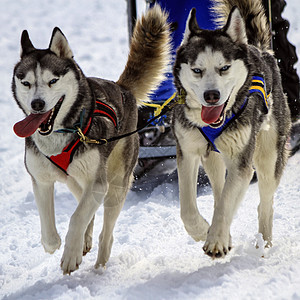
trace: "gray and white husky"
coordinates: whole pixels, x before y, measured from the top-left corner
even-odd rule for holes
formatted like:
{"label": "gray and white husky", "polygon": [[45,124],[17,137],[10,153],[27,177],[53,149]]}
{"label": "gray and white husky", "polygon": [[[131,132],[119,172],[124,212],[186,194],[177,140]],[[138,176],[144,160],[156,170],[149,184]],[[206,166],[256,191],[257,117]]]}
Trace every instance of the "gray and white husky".
{"label": "gray and white husky", "polygon": [[15,99],[27,117],[13,126],[17,136],[26,137],[25,165],[32,178],[33,189],[41,220],[41,240],[46,252],[52,253],[62,245],[55,224],[54,201],[54,182],[65,182],[79,203],[71,218],[65,244],[61,265],[64,274],[76,271],[82,260],[82,256],[90,250],[92,245],[92,233],[95,213],[101,203],[104,203],[104,215],[103,228],[99,238],[99,250],[95,267],[104,266],[109,258],[113,240],[112,232],[133,178],[132,173],[138,157],[139,141],[137,134],[102,145],[87,143],[96,140],[104,141],[109,138],[122,135],[135,130],[137,125],[137,107],[161,81],[169,60],[169,28],[166,15],[157,5],[138,20],[132,39],[127,64],[117,83],[101,79],[86,77],[74,60],[72,52],[64,35],[58,28],[54,29],[48,50],[39,50],[34,47],[29,38],[27,31],[23,32],[21,40],[21,59],[14,69],[12,88]]}
{"label": "gray and white husky", "polygon": [[[187,23],[182,43],[178,50],[174,68],[175,83],[179,92],[185,99],[185,105],[176,105],[173,115],[173,128],[177,144],[177,158],[179,181],[181,217],[187,231],[196,241],[205,240],[203,250],[208,255],[214,258],[225,256],[231,248],[230,226],[234,216],[252,178],[254,165],[258,179],[260,202],[258,209],[259,230],[267,246],[271,246],[272,237],[273,197],[280,180],[288,155],[285,147],[290,128],[290,114],[286,99],[282,89],[279,69],[270,49],[270,34],[263,8],[259,0],[214,0],[214,7],[222,24],[221,28],[210,31],[199,28],[195,15],[195,9],[191,10]],[[201,162],[211,182],[214,198],[214,212],[211,225],[199,214],[196,201],[197,173]]]}

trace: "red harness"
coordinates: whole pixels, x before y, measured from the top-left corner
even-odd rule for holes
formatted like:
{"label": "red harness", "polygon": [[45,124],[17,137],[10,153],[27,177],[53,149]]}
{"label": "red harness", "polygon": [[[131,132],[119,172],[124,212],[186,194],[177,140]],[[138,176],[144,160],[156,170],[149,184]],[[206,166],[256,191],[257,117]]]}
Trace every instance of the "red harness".
{"label": "red harness", "polygon": [[[68,175],[67,170],[69,165],[72,161],[75,153],[78,148],[82,143],[79,137],[69,143],[63,150],[60,154],[53,156],[47,157],[53,164],[59,168]],[[92,120],[94,116],[102,116],[107,118],[112,121],[115,127],[118,128],[117,116],[113,108],[107,104],[104,103],[96,99],[96,106],[92,116],[90,117],[87,125],[83,131],[82,131],[84,135],[87,133],[91,126]]]}

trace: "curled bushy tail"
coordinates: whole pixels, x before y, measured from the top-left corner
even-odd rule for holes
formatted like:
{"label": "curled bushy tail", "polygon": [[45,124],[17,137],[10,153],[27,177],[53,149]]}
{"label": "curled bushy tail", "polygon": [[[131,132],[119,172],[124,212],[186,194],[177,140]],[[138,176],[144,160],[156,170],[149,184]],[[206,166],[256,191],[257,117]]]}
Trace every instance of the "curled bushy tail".
{"label": "curled bushy tail", "polygon": [[212,10],[216,16],[215,20],[219,26],[224,26],[226,22],[232,8],[236,6],[239,10],[245,22],[248,41],[248,43],[256,46],[262,50],[266,51],[270,49],[270,45],[271,35],[269,25],[265,14],[265,10],[260,0],[213,0]]}
{"label": "curled bushy tail", "polygon": [[142,105],[141,101],[149,101],[148,94],[154,91],[160,83],[165,78],[164,74],[170,61],[170,36],[169,25],[167,21],[168,15],[161,10],[160,6],[156,5],[147,11],[137,22],[132,37],[128,59],[125,69],[117,82],[119,85],[131,91],[137,100],[137,104]]}

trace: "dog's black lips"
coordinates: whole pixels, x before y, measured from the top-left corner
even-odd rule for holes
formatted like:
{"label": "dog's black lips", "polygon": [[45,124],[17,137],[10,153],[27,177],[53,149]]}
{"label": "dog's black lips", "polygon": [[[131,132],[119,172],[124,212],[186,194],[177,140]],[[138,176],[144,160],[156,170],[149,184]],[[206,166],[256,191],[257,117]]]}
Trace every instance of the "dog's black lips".
{"label": "dog's black lips", "polygon": [[56,117],[60,109],[62,104],[65,97],[65,95],[63,95],[59,100],[52,110],[52,111],[48,119],[43,122],[38,129],[38,130],[40,134],[45,136],[50,134],[51,133],[53,129],[53,125]]}

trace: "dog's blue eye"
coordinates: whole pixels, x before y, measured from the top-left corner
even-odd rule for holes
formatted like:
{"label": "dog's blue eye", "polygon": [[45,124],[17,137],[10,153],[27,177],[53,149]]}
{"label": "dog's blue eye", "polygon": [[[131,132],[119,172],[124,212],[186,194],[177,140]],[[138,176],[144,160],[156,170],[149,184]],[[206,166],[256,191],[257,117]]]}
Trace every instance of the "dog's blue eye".
{"label": "dog's blue eye", "polygon": [[201,69],[197,68],[193,68],[192,71],[196,74],[201,74],[202,73]]}
{"label": "dog's blue eye", "polygon": [[54,84],[59,80],[55,78],[50,81],[49,82],[49,86],[50,86]]}
{"label": "dog's blue eye", "polygon": [[27,81],[23,81],[21,82],[24,86],[29,87],[31,86],[29,82]]}
{"label": "dog's blue eye", "polygon": [[228,70],[231,66],[230,65],[226,65],[219,70],[222,72],[224,72]]}

